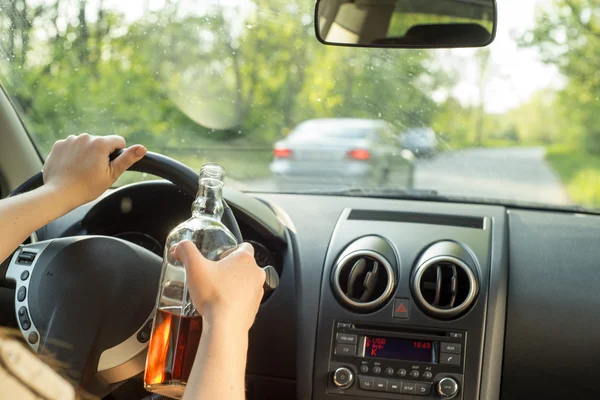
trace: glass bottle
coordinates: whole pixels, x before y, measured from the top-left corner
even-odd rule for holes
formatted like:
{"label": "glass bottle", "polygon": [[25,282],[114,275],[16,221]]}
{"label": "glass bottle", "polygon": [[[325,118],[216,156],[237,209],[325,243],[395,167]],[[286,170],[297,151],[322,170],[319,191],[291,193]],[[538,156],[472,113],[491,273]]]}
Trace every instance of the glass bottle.
{"label": "glass bottle", "polygon": [[200,172],[198,195],[192,206],[192,217],[172,230],[166,241],[160,284],[157,300],[157,309],[148,350],[144,381],[146,390],[172,398],[181,398],[191,371],[202,332],[202,318],[193,305],[186,283],[186,274],[183,264],[172,256],[169,249],[183,240],[191,240],[208,260],[219,260],[224,254],[238,245],[235,237],[221,221],[224,210],[224,206],[222,194],[224,171],[222,167],[216,164],[204,164]]}

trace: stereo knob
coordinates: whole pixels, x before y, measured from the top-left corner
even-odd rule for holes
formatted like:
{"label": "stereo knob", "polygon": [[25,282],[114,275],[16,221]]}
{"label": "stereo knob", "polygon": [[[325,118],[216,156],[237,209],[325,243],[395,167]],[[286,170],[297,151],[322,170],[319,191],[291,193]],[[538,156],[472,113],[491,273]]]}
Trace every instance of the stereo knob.
{"label": "stereo knob", "polygon": [[449,377],[445,377],[438,382],[437,387],[438,394],[445,399],[453,399],[457,394],[459,390],[459,386],[455,379]]}
{"label": "stereo knob", "polygon": [[352,386],[354,380],[354,376],[351,370],[345,367],[340,367],[334,372],[333,377],[333,382],[335,386],[341,389],[346,389]]}

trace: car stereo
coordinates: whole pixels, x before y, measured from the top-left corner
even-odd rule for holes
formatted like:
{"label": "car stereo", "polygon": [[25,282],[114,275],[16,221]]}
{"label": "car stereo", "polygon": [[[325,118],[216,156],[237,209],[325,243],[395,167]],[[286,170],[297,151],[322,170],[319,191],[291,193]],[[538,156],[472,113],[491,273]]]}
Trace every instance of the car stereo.
{"label": "car stereo", "polygon": [[386,328],[345,321],[335,321],[331,343],[328,392],[372,398],[394,399],[413,398],[408,396],[420,396],[426,398],[462,399],[460,388],[464,386],[464,351],[466,344],[466,332],[411,328]]}

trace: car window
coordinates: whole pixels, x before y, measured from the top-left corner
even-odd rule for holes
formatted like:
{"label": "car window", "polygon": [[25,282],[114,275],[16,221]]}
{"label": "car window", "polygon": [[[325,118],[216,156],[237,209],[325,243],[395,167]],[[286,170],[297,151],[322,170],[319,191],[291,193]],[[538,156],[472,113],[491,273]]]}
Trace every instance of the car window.
{"label": "car window", "polygon": [[[0,3],[0,81],[44,158],[56,140],[82,132],[123,135],[129,143],[141,143],[198,170],[205,161],[223,164],[230,184],[245,190],[309,192],[355,188],[376,190],[413,189],[492,203],[571,207],[595,210],[600,209],[600,85],[596,84],[600,46],[597,29],[600,12],[596,0],[500,0],[497,40],[485,49],[372,49],[325,46],[314,37],[314,2],[302,0],[102,0],[13,0]],[[322,138],[349,143],[369,136],[367,124],[387,122],[405,147],[417,156],[410,162],[400,157],[384,164],[366,144],[348,144],[350,148],[327,146],[307,153],[283,147],[297,138]],[[405,26],[418,24],[422,14],[393,20],[390,29],[401,34]],[[129,174],[119,184],[134,182],[148,177]],[[315,121],[325,120],[336,129],[319,127]],[[387,164],[396,167],[396,171],[377,171]],[[299,181],[288,188],[281,182]]]}
{"label": "car window", "polygon": [[293,132],[289,137],[291,140],[318,139],[348,140],[359,139],[365,139],[369,138],[369,135],[376,131],[372,128],[361,128],[359,129],[348,126],[349,127],[340,126],[342,127],[330,126],[309,125]]}

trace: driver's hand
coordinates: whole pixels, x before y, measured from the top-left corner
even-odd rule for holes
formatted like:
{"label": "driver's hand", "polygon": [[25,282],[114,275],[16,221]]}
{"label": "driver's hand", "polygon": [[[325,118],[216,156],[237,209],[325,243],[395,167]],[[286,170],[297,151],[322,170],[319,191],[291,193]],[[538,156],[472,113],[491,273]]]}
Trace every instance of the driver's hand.
{"label": "driver's hand", "polygon": [[146,154],[146,148],[140,145],[135,145],[128,148],[117,158],[110,163],[109,156],[114,150],[126,148],[125,139],[115,135],[102,137],[89,135],[84,133],[78,136],[70,136],[66,139],[56,142],[44,166],[43,173],[44,183],[57,189],[63,193],[73,207],[86,203],[95,199],[110,187],[119,177],[125,171]]}
{"label": "driver's hand", "polygon": [[220,261],[217,262],[206,260],[191,241],[186,240],[171,248],[174,257],[182,261],[186,269],[187,284],[195,307],[202,316],[204,324],[222,325],[230,329],[237,329],[248,331],[253,323],[263,296],[263,287],[265,280],[265,272],[255,263],[253,247],[247,243],[241,244],[236,250]]}

